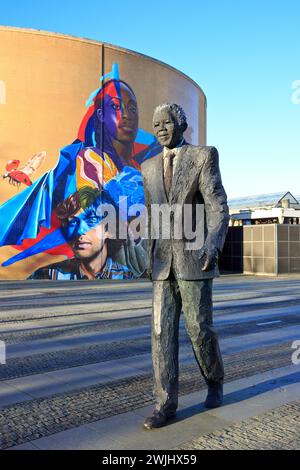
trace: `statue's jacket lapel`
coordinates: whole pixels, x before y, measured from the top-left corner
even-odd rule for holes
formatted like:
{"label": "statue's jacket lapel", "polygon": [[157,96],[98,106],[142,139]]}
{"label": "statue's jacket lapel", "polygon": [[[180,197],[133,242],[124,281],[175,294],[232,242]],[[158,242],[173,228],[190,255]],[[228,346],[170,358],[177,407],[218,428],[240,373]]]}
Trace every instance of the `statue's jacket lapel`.
{"label": "statue's jacket lapel", "polygon": [[176,203],[180,204],[191,203],[195,192],[197,190],[200,171],[205,159],[200,157],[199,152],[195,152],[193,146],[189,145],[183,145],[180,149],[178,156],[178,160],[174,170],[173,178],[169,198],[169,202],[173,204]]}
{"label": "statue's jacket lapel", "polygon": [[152,204],[165,204],[169,202],[166,195],[164,184],[163,173],[163,154],[162,152],[156,156],[152,157],[147,168],[147,182],[148,190],[151,196],[151,200]]}
{"label": "statue's jacket lapel", "polygon": [[177,157],[178,159],[174,171],[170,192],[168,200],[165,190],[163,172],[163,154],[162,152],[156,156],[151,158],[147,171],[147,178],[148,188],[151,195],[152,203],[160,204],[167,203],[179,203],[192,202],[190,201],[186,201],[190,193],[198,185],[199,176],[204,160],[199,153],[194,151],[194,147],[190,145],[183,145],[180,149]]}

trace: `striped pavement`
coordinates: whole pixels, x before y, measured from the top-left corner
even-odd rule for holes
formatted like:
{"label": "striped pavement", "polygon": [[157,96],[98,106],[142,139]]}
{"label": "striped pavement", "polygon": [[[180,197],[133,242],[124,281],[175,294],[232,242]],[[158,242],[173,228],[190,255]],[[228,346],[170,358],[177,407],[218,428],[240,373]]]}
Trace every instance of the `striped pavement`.
{"label": "striped pavement", "polygon": [[[291,363],[292,343],[300,339],[300,276],[283,276],[278,278],[226,275],[214,280],[214,322],[219,335],[225,366],[228,403],[218,410],[204,411],[202,401],[205,397],[205,385],[196,366],[190,343],[185,331],[183,317],[180,326],[180,408],[177,421],[166,428],[148,433],[142,430],[143,417],[153,408],[150,338],[151,304],[152,287],[148,281],[112,281],[100,282],[70,281],[50,282],[46,281],[0,282],[0,340],[5,341],[7,356],[6,365],[0,365],[0,448],[5,449],[92,448],[96,449],[177,448],[205,448],[205,437],[223,429],[232,436],[238,434],[239,427],[226,431],[233,426],[247,426],[242,419],[254,420],[258,417],[278,409],[278,422],[291,421],[290,414],[300,424],[297,400],[300,400],[299,367]],[[288,441],[281,441],[288,447],[293,445],[293,433]],[[215,440],[217,448],[223,440],[219,433]],[[230,439],[225,439],[223,448],[230,448]],[[255,413],[244,415],[245,406]],[[253,421],[250,421],[251,435],[253,441]],[[273,422],[277,417],[266,415]],[[243,448],[243,442],[234,448]],[[261,446],[266,447],[266,437]]]}

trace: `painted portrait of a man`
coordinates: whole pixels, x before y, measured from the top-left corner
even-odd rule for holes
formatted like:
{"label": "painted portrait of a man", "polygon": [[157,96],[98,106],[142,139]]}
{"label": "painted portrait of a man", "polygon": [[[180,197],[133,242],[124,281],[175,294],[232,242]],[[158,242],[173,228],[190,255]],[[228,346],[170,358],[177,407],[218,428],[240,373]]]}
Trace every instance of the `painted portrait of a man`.
{"label": "painted portrait of a man", "polygon": [[[128,223],[120,218],[119,210],[109,192],[104,190],[100,191],[85,187],[69,197],[57,206],[57,213],[62,222],[62,229],[73,253],[73,257],[62,262],[50,265],[32,274],[31,279],[74,280],[131,279],[142,276],[144,270],[146,253],[142,242],[137,243],[133,240],[121,239],[118,235],[120,231],[119,225]],[[113,220],[108,220],[97,210],[104,205],[110,205],[113,210]]]}

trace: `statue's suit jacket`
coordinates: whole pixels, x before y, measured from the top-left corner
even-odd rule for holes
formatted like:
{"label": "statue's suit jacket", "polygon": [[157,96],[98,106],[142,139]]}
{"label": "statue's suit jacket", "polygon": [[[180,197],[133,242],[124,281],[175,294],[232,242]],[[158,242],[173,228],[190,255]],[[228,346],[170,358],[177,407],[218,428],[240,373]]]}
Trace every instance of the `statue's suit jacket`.
{"label": "statue's suit jacket", "polygon": [[[228,226],[229,216],[227,202],[227,197],[222,184],[218,160],[218,153],[215,147],[197,146],[186,144],[179,149],[176,165],[174,169],[172,183],[168,199],[164,186],[163,167],[163,153],[146,160],[141,165],[145,195],[145,202],[148,212],[148,227],[153,223],[153,213],[151,217],[151,205],[158,204],[178,205],[191,204],[195,210],[196,204],[204,204],[204,210],[199,229],[203,231],[203,240],[205,244],[215,247],[221,252],[224,242]],[[190,250],[185,248],[187,240],[184,236],[180,239],[174,239],[174,220],[171,219],[171,239],[164,239],[151,236],[151,229],[148,235],[148,248],[150,275],[153,280],[166,280],[168,276],[172,265],[177,278],[185,280],[198,280],[212,278],[219,274],[217,265],[214,269],[207,272],[202,271],[199,259],[199,252],[201,248]],[[193,227],[195,230],[195,213],[193,209]]]}

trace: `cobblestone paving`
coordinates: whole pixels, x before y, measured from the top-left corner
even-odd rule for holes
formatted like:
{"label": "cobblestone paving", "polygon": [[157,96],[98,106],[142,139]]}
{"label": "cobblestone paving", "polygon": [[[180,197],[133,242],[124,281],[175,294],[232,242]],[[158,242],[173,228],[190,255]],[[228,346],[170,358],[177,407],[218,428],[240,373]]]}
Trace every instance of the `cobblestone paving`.
{"label": "cobblestone paving", "polygon": [[[44,313],[39,310],[35,312],[33,307],[31,313],[22,314],[20,312],[7,315],[4,312],[1,316],[0,323],[16,323],[24,321],[33,321],[54,318],[64,318],[69,319],[76,316],[81,316],[85,313],[92,315],[97,315],[101,314],[128,311],[129,307],[121,308],[117,307],[101,309],[96,301],[91,303],[92,307],[88,311],[89,304],[86,305],[86,313],[77,307],[78,301],[74,303],[74,313],[63,314],[62,312],[46,312]],[[218,307],[218,303],[216,301],[215,310],[215,315],[223,314],[246,313],[251,311],[255,308],[256,311],[264,310],[268,310],[281,307],[284,308],[295,306],[299,306],[299,299],[295,298],[295,299],[266,303],[253,301],[253,304],[248,304],[242,305]],[[151,309],[151,300],[144,302],[139,301],[135,299],[128,299],[132,304],[137,303],[130,308],[130,311],[146,309]],[[61,302],[59,306],[65,305],[70,308],[70,302],[63,303]],[[17,306],[20,311],[24,308],[28,308],[28,306]],[[264,298],[265,295],[258,296],[260,295],[255,294],[255,298]],[[11,306],[14,311],[16,307]],[[54,305],[50,307],[55,307]]]}
{"label": "cobblestone paving", "polygon": [[[96,321],[89,324],[68,326],[46,327],[28,331],[19,331],[11,333],[7,332],[0,333],[0,340],[5,341],[7,345],[12,344],[17,344],[26,341],[32,341],[44,339],[72,337],[73,336],[79,336],[83,334],[121,330],[128,328],[135,328],[145,326],[149,326],[150,332],[151,314],[137,318],[123,319],[108,321]],[[221,337],[236,336],[244,334],[248,334],[256,331],[256,326],[257,320],[247,322],[243,322],[239,324],[232,324],[220,326],[216,325],[216,330]],[[273,324],[267,324],[260,327],[260,331],[268,331],[280,327],[284,327],[299,323],[299,314],[286,315],[281,325]],[[268,316],[267,322],[272,322],[272,320],[278,320],[278,317]]]}
{"label": "cobblestone paving", "polygon": [[200,437],[189,442],[176,447],[176,449],[187,450],[276,450],[280,449],[285,450],[300,449],[300,400],[279,407],[259,416],[251,418],[229,427]]}
{"label": "cobblestone paving", "polygon": [[[72,393],[65,393],[8,406],[0,409],[0,448],[4,449],[19,444],[91,422],[136,409],[152,403],[152,376],[147,374],[100,385],[88,387]],[[225,357],[224,362],[226,373],[226,381],[231,381],[238,378],[250,376],[256,373],[272,369],[275,362],[278,368],[290,364],[290,344],[279,346],[275,352],[273,348],[262,348],[261,350],[249,351]],[[183,395],[197,391],[206,386],[196,366],[190,366],[183,369],[180,374],[179,394]]]}
{"label": "cobblestone paving", "polygon": [[[75,317],[80,317],[82,318],[85,314],[99,316],[99,315],[116,313],[117,312],[126,312],[141,311],[142,309],[149,310],[151,307],[151,302],[144,303],[146,302],[135,301],[136,305],[129,306],[116,308],[115,306],[110,307],[100,308],[99,303],[93,303],[94,307],[87,310],[87,307],[85,307],[85,312],[82,308],[75,306],[72,312],[64,313],[62,311],[52,312],[47,311],[44,313],[40,309],[35,312],[34,309],[29,313],[24,314],[16,313],[14,306],[13,313],[8,315],[2,314],[0,319],[0,323],[7,324],[19,324],[25,321],[32,322],[30,321],[44,320],[48,320],[54,318],[69,320]],[[68,303],[65,308],[69,307]],[[135,303],[131,300],[131,304]],[[61,307],[62,304],[58,305]]]}
{"label": "cobblestone paving", "polygon": [[103,332],[119,330],[123,330],[127,328],[134,328],[144,326],[150,326],[151,320],[150,314],[136,318],[117,319],[119,321],[111,320],[92,321],[87,324],[83,320],[82,324],[77,324],[70,326],[42,327],[28,331],[18,331],[13,333],[5,332],[0,333],[0,339],[6,342],[6,344],[15,344],[26,341],[31,341],[43,339],[60,338],[75,336],[79,336],[83,334],[90,333]]}
{"label": "cobblestone paving", "polygon": [[[150,336],[143,331],[143,337],[128,339],[115,333],[117,340],[91,344],[85,342],[84,335],[89,342],[96,333],[115,331],[150,326],[151,292],[151,283],[114,282],[102,284],[82,281],[61,283],[28,281],[23,282],[0,282],[0,325],[3,329],[0,338],[6,340],[7,344],[20,344],[29,342],[45,349],[29,356],[8,358],[7,365],[0,366],[0,381],[5,380],[39,374],[38,385],[43,382],[43,373],[98,363],[101,371],[101,362],[136,356],[137,364],[142,354],[150,354]],[[221,320],[217,327],[220,337],[241,337],[241,353],[223,356],[227,382],[291,364],[291,342],[280,338],[280,329],[299,323],[295,307],[289,315],[288,307],[299,305],[300,296],[299,291],[300,277],[284,279],[264,278],[257,282],[257,278],[225,276],[215,281],[215,316]],[[128,378],[117,378],[109,382],[88,386],[83,380],[81,389],[72,389],[68,392],[52,395],[50,389],[47,396],[0,407],[0,447],[4,449],[65,430],[139,408],[152,403],[152,375],[142,373]],[[196,365],[187,365],[181,368],[180,379],[180,394],[184,395],[204,388],[205,384]],[[278,329],[278,342],[267,347],[260,347],[246,351],[243,347],[243,335],[271,330]],[[244,390],[227,396],[228,403],[232,403],[237,399],[244,399],[262,392],[266,384],[260,384],[261,390],[256,387],[248,387]],[[247,319],[247,311],[253,320],[228,324],[222,321],[222,314],[244,314]],[[270,312],[265,321],[281,319],[281,323],[256,326],[263,310]],[[288,414],[282,414],[282,421],[278,421],[280,427],[284,427],[293,414],[299,417],[298,409]],[[71,341],[61,342],[63,349],[56,352],[50,349],[56,341],[70,337]],[[184,346],[189,343],[186,333],[182,331],[180,343]],[[273,317],[271,310],[279,307],[283,313]],[[72,344],[72,338],[81,340],[76,346]],[[24,391],[30,393],[27,379]],[[53,325],[47,326],[53,318]],[[27,327],[22,330],[23,321]],[[277,436],[275,425],[273,434]]]}
{"label": "cobblestone paving", "polygon": [[[6,365],[0,366],[0,381],[42,373],[51,371],[101,362],[127,357],[151,353],[150,335],[130,340],[118,341],[112,341],[98,345],[87,346],[83,345],[79,347],[62,350],[30,355],[22,357],[8,358]],[[180,342],[181,346],[185,346],[191,343],[185,329],[181,333]],[[290,348],[290,342],[280,345],[282,349]],[[268,349],[273,353],[275,348],[272,346]],[[250,333],[247,327],[245,332]],[[254,356],[257,351],[253,351]]]}
{"label": "cobblestone paving", "polygon": [[121,341],[115,341],[87,347],[84,345],[80,347],[57,351],[49,352],[41,354],[29,355],[24,357],[8,358],[6,365],[0,366],[0,379],[4,380],[47,372],[51,371],[101,362],[127,357],[150,353],[150,340],[147,336],[131,340]]}

